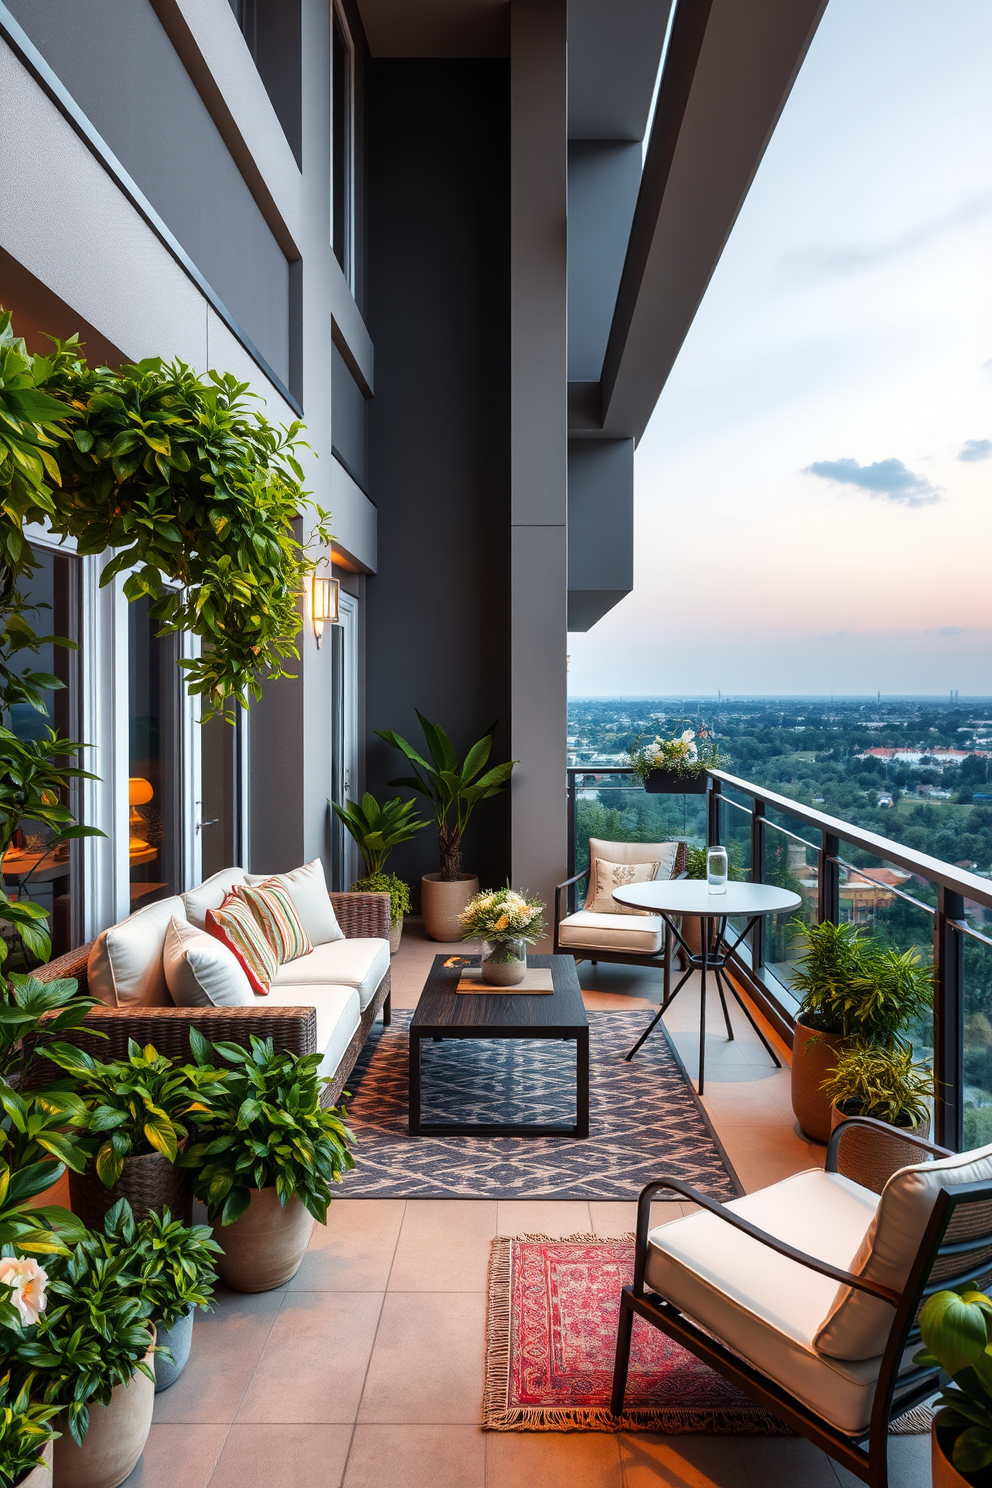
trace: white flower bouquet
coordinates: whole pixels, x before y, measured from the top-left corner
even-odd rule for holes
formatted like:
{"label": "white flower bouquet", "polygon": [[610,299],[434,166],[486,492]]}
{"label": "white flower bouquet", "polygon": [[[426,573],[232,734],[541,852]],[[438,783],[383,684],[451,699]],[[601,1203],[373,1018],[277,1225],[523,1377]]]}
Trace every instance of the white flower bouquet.
{"label": "white flower bouquet", "polygon": [[637,737],[628,759],[630,770],[643,782],[652,770],[664,770],[695,777],[718,765],[720,761],[719,749],[711,734],[701,729],[698,736],[692,729],[685,729],[681,734],[672,738],[657,736],[652,740],[643,742]]}
{"label": "white flower bouquet", "polygon": [[539,899],[532,899],[508,887],[483,891],[474,896],[459,916],[464,929],[463,940],[481,939],[495,943],[511,940],[533,942],[542,936],[545,930],[544,905]]}

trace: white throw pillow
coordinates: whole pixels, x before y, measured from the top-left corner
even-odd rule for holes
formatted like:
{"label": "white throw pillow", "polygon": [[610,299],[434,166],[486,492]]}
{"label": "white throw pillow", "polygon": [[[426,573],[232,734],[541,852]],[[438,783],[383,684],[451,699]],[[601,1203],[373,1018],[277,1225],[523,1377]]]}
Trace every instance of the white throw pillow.
{"label": "white throw pillow", "polygon": [[330,902],[322,863],[319,858],[310,863],[287,873],[275,875],[246,874],[246,881],[249,886],[256,887],[272,881],[284,886],[293,902],[305,931],[314,946],[339,940],[345,938]]}
{"label": "white throw pillow", "polygon": [[182,896],[185,907],[185,918],[195,927],[201,930],[205,928],[205,918],[208,911],[221,908],[227,894],[237,886],[245,882],[247,877],[245,871],[238,866],[221,870],[196,887],[188,891]]}
{"label": "white throw pillow", "polygon": [[173,918],[166,932],[163,960],[166,981],[174,1003],[181,1007],[220,1007],[253,1005],[255,1000],[247,977],[232,951],[213,936],[189,923]]}
{"label": "white throw pillow", "polygon": [[645,915],[653,912],[622,904],[613,897],[613,891],[627,886],[649,882],[656,878],[661,865],[659,861],[636,863],[614,863],[601,858],[595,858],[591,868],[595,876],[595,883],[590,886],[593,893],[593,901],[585,906],[590,913],[609,913],[627,915]]}
{"label": "white throw pillow", "polygon": [[87,983],[90,994],[109,1006],[168,1006],[170,1001],[163,965],[163,954],[166,935],[171,919],[185,920],[184,900],[176,896],[149,905],[101,933],[90,952],[87,967]]}

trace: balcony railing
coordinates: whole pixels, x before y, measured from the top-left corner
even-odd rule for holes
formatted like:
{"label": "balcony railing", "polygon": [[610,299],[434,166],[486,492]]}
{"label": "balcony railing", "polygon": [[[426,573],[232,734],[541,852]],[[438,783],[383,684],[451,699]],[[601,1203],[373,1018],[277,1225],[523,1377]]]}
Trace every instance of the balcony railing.
{"label": "balcony railing", "polygon": [[918,1055],[932,1060],[936,1079],[935,1124],[937,1141],[958,1149],[992,1142],[992,934],[992,881],[719,770],[709,771],[706,795],[674,796],[647,795],[628,768],[594,765],[568,768],[569,878],[588,863],[588,837],[636,841],[686,840],[691,844],[728,846],[735,876],[794,889],[803,901],[795,916],[770,916],[759,922],[738,955],[739,973],[770,1019],[788,1034],[799,1003],[789,988],[797,953],[794,921],[850,920],[864,926],[886,944],[917,951],[934,966],[934,1019],[909,1030]]}

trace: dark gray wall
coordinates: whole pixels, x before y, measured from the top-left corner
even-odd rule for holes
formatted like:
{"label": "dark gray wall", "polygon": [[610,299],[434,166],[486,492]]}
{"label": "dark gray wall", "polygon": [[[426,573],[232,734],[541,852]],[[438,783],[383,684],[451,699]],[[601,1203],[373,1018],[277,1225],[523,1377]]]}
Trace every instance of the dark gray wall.
{"label": "dark gray wall", "polygon": [[148,0],[11,0],[9,8],[149,201],[155,207],[235,319],[285,382],[289,376],[289,266]]}
{"label": "dark gray wall", "polygon": [[568,631],[587,630],[633,588],[633,440],[595,440],[573,439],[568,441]]}
{"label": "dark gray wall", "polygon": [[[508,567],[509,505],[508,318],[509,70],[506,61],[372,60],[369,70],[368,205],[369,212],[368,305],[376,362],[375,398],[370,405],[370,489],[380,514],[378,572],[366,580],[367,788],[381,795],[392,777],[405,773],[402,759],[373,736],[378,727],[419,738],[415,707],[447,728],[462,752],[498,717],[494,762],[509,757]],[[466,866],[489,884],[503,883],[509,870],[509,801],[505,796],[479,805],[466,840]],[[436,840],[425,832],[391,862],[416,887],[421,873],[437,871]]]}

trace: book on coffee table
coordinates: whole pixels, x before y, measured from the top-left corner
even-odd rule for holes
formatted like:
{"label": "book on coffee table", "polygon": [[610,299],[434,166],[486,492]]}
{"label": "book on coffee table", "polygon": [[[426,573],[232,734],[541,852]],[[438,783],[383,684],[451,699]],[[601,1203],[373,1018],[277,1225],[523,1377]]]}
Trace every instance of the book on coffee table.
{"label": "book on coffee table", "polygon": [[463,969],[454,990],[459,993],[508,994],[553,994],[554,990],[551,970],[547,968],[528,967],[522,980],[511,985],[493,985],[483,980],[479,967],[471,967]]}

